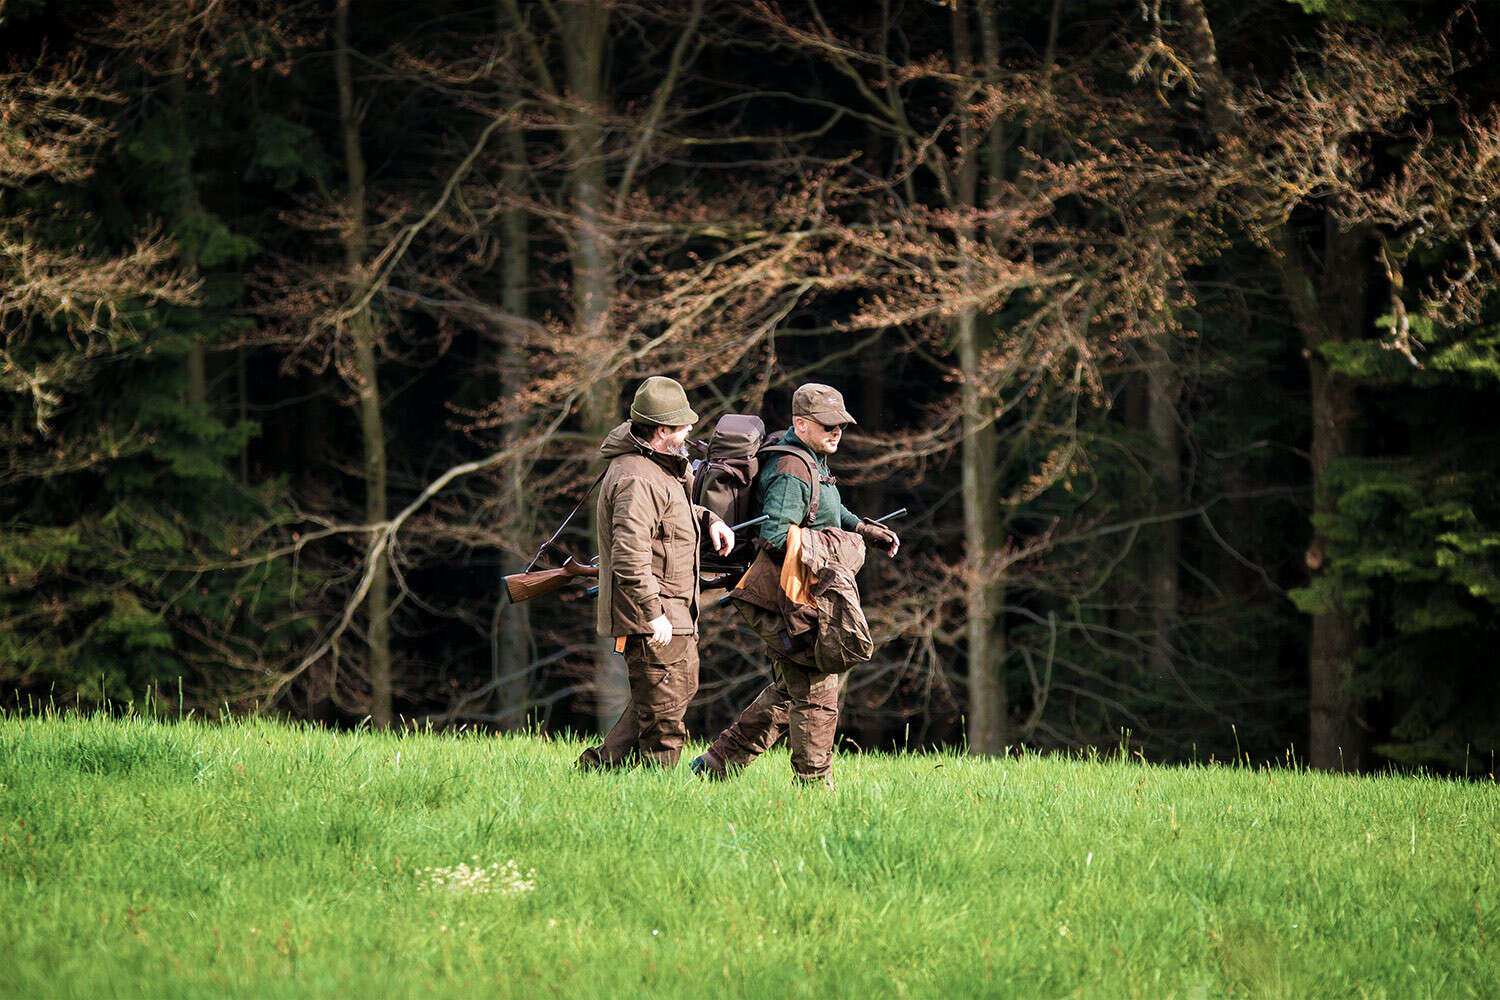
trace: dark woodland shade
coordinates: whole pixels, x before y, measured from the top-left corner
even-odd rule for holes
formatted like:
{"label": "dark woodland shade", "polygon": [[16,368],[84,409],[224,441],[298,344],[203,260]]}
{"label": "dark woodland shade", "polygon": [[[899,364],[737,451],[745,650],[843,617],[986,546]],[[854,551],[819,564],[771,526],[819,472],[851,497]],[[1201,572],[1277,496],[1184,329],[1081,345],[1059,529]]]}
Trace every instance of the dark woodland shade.
{"label": "dark woodland shade", "polygon": [[[8,6],[0,270],[0,691],[7,705],[138,701],[148,687],[188,708],[274,711],[341,724],[419,717],[441,724],[591,728],[609,711],[609,656],[590,637],[591,604],[557,598],[497,613],[500,573],[521,569],[598,473],[594,447],[629,411],[638,431],[752,412],[779,430],[795,412],[854,427],[834,462],[850,510],[873,516],[908,505],[900,558],[865,568],[866,608],[883,646],[846,687],[845,732],[861,745],[1132,746],[1155,758],[1299,755],[1321,766],[1409,763],[1460,769],[1500,743],[1500,448],[1492,418],[1500,392],[1493,174],[1473,167],[1495,128],[1496,60],[1472,57],[1500,39],[1484,11],[1454,30],[1459,5],[1310,0],[1263,5],[1247,20],[1233,3],[1169,0],[1157,22],[1099,0],[892,6],[887,24],[867,0],[776,5],[748,18],[743,3],[576,4],[570,30],[490,4],[276,4],[189,20],[185,2],[89,2]],[[717,729],[754,692],[760,654],[730,622],[707,618],[694,734]],[[596,552],[583,514],[539,564]],[[373,573],[363,572],[379,524],[406,517]],[[807,382],[836,387],[827,406],[793,398]],[[499,36],[519,57],[478,59]]]}

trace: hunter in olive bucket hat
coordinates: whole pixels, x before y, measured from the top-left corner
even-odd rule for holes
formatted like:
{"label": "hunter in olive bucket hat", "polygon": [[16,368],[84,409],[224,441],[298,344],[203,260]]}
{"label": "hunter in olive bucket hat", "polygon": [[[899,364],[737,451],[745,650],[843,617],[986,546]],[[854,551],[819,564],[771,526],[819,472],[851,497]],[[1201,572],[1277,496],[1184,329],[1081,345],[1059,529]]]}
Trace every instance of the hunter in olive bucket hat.
{"label": "hunter in olive bucket hat", "polygon": [[630,419],[637,422],[672,427],[696,424],[698,416],[689,406],[685,392],[677,381],[663,376],[652,376],[644,381],[636,391],[630,411]]}

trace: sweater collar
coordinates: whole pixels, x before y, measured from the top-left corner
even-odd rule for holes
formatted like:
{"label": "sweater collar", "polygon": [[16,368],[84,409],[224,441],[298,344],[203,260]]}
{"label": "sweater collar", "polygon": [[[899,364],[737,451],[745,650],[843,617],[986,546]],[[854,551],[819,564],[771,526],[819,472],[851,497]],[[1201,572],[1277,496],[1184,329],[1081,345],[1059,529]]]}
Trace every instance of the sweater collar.
{"label": "sweater collar", "polygon": [[821,472],[827,473],[829,468],[827,455],[818,453],[812,449],[796,435],[793,428],[788,428],[782,439],[782,443],[793,445],[802,449],[814,457]]}

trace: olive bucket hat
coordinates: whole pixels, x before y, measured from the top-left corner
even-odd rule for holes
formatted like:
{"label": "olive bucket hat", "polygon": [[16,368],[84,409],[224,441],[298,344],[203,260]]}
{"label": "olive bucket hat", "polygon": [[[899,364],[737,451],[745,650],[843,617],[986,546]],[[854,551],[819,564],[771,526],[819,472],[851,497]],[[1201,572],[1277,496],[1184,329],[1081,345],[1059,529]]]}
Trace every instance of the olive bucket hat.
{"label": "olive bucket hat", "polygon": [[636,391],[630,411],[631,421],[673,427],[696,424],[698,416],[689,406],[685,392],[677,381],[663,376],[652,376],[644,381]]}

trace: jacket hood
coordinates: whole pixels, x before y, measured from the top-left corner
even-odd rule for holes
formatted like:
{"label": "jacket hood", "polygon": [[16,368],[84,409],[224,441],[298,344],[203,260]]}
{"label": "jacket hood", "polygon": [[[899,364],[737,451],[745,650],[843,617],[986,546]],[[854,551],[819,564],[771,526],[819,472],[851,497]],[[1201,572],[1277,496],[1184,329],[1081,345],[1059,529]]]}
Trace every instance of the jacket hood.
{"label": "jacket hood", "polygon": [[632,433],[629,420],[617,425],[603,440],[599,449],[601,456],[607,460],[626,454],[637,453],[647,455],[652,454],[650,448]]}
{"label": "jacket hood", "polygon": [[639,454],[652,459],[662,465],[675,476],[681,477],[686,473],[688,460],[684,457],[660,453],[652,450],[648,445],[632,433],[630,422],[626,420],[610,431],[601,444],[599,450],[602,457],[607,461],[623,455]]}

